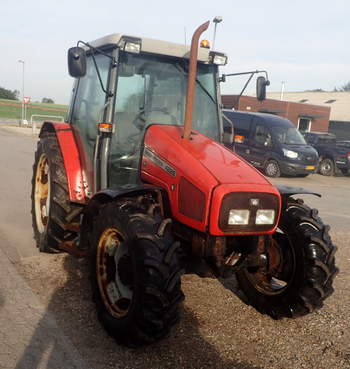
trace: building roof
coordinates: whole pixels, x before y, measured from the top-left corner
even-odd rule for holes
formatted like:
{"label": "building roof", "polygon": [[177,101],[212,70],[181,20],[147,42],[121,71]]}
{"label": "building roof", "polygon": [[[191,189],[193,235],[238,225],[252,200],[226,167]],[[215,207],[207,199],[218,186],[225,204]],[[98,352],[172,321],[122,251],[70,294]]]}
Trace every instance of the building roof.
{"label": "building roof", "polygon": [[[330,115],[330,121],[343,121],[350,122],[350,92],[284,92],[283,96],[283,100],[286,101],[296,102],[306,104],[310,104],[322,106],[326,106],[331,108]],[[273,99],[280,100],[280,92],[267,92],[267,98]]]}

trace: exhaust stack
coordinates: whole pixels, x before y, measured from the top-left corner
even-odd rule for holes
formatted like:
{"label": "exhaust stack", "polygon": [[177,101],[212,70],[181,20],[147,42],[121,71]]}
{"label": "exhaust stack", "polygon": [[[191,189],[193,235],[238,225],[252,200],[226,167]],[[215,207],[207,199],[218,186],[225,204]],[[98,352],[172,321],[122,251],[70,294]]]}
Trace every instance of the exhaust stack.
{"label": "exhaust stack", "polygon": [[203,32],[209,27],[210,21],[207,21],[197,28],[194,33],[192,37],[190,53],[189,70],[188,79],[188,83],[186,101],[185,117],[184,124],[184,130],[183,139],[190,139],[192,126],[193,107],[195,96],[195,83],[197,67],[198,47],[199,39]]}

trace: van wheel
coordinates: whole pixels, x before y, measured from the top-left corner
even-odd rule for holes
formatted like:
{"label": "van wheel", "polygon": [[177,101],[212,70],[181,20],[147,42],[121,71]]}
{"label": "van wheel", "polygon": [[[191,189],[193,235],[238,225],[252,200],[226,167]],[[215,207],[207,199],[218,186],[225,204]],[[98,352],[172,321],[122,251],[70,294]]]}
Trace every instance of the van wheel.
{"label": "van wheel", "polygon": [[281,174],[280,168],[278,162],[274,160],[268,160],[265,165],[264,170],[265,175],[269,177],[279,177]]}
{"label": "van wheel", "polygon": [[335,166],[333,160],[329,158],[325,158],[323,159],[322,159],[319,165],[319,172],[321,175],[328,176],[333,176],[335,173]]}

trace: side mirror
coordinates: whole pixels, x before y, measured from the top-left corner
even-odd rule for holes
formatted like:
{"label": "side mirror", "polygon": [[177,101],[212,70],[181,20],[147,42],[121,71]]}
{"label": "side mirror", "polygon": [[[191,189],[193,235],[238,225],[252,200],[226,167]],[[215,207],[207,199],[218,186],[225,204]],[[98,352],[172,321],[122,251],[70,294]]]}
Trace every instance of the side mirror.
{"label": "side mirror", "polygon": [[265,100],[266,96],[266,86],[267,86],[271,83],[267,80],[266,80],[264,76],[260,76],[257,78],[256,85],[256,96],[258,101],[262,101]]}
{"label": "side mirror", "polygon": [[86,72],[86,54],[84,49],[79,47],[73,47],[68,50],[68,68],[70,76],[77,78],[85,76]]}

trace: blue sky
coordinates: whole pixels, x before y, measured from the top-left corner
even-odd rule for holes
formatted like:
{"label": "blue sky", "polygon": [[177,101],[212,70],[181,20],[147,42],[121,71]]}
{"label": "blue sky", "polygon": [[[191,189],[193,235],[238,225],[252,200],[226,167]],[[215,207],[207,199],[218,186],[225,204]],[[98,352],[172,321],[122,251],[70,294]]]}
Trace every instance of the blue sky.
{"label": "blue sky", "polygon": [[[58,103],[68,103],[72,84],[67,71],[66,53],[68,48],[75,45],[77,40],[90,41],[111,33],[124,33],[183,43],[186,31],[188,43],[194,29],[206,20],[211,20],[217,15],[223,16],[223,22],[218,25],[215,49],[228,53],[229,63],[222,71],[226,73],[260,69],[267,69],[272,84],[268,91],[280,91],[281,81],[285,81],[285,91],[299,91],[318,88],[331,90],[350,81],[350,0],[303,0],[228,1],[195,1],[135,0],[131,1],[59,0],[38,0],[24,1],[2,0],[0,18],[0,87],[21,90],[22,66],[17,60],[25,60],[25,95],[39,101],[44,97],[51,97]],[[222,86],[222,93],[236,93],[244,81],[232,78]],[[211,42],[214,28],[212,24],[204,36]]]}

